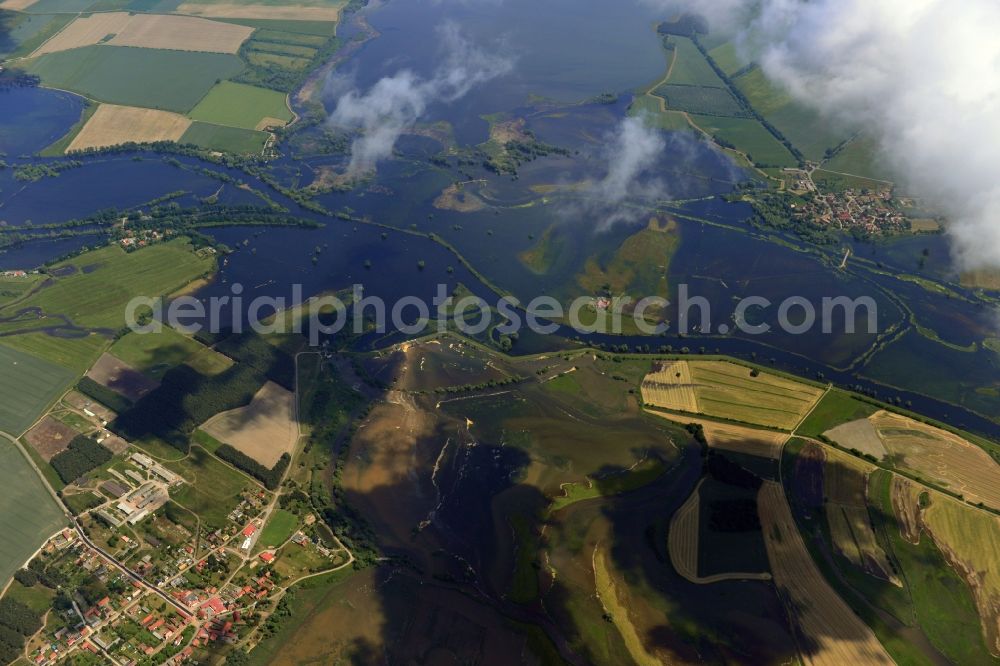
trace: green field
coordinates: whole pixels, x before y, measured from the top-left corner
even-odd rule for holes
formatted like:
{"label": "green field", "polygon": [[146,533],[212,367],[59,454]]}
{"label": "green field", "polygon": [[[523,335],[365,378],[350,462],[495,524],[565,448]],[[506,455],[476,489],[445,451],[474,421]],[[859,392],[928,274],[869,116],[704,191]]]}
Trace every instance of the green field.
{"label": "green field", "polygon": [[0,308],[24,296],[45,279],[44,275],[31,275],[21,278],[10,278],[0,277]]}
{"label": "green field", "polygon": [[0,587],[6,584],[9,579],[41,545],[65,523],[62,513],[28,462],[12,442],[0,435],[0,485],[4,489],[0,496]]}
{"label": "green field", "polygon": [[709,54],[723,72],[730,76],[738,71],[747,64],[737,51],[735,45],[731,42],[726,42],[710,50]]}
{"label": "green field", "polygon": [[228,81],[223,81],[214,87],[189,114],[192,119],[218,125],[254,130],[266,118],[272,118],[287,122],[292,119],[292,114],[286,103],[286,96],[276,91]]}
{"label": "green field", "polygon": [[700,127],[718,139],[733,146],[738,150],[749,155],[755,164],[782,167],[796,167],[798,162],[785,146],[778,141],[767,129],[756,120],[745,118],[729,118],[714,116],[692,115],[692,120]]}
{"label": "green field", "polygon": [[236,55],[203,53],[97,45],[44,55],[31,61],[27,67],[28,71],[41,77],[43,85],[72,91],[103,102],[160,109],[183,113],[192,110],[218,81],[238,75],[244,68],[243,62]]}
{"label": "green field", "polygon": [[18,335],[4,337],[1,342],[7,346],[47,360],[79,374],[86,372],[98,359],[110,339],[98,333],[91,333],[85,336],[73,338],[52,336],[44,332],[30,332]]}
{"label": "green field", "polygon": [[879,161],[877,157],[878,147],[874,140],[865,136],[858,136],[853,139],[832,158],[822,164],[824,170],[843,173],[865,178],[880,180],[888,180],[887,170]]}
{"label": "green field", "polygon": [[215,150],[236,153],[260,153],[263,149],[269,135],[265,132],[210,124],[199,122],[194,122],[180,139],[180,143],[187,143],[211,150]]}
{"label": "green field", "polygon": [[165,326],[160,332],[145,334],[129,333],[118,340],[110,349],[110,353],[137,370],[158,381],[170,368],[181,364],[208,349],[195,340],[178,332],[172,328]]}
{"label": "green field", "polygon": [[67,316],[75,323],[82,326],[111,328],[116,330],[125,324],[125,307],[132,298],[142,296],[154,298],[172,292],[211,271],[215,262],[211,256],[198,256],[186,240],[178,239],[128,253],[115,244],[91,251],[51,267],[57,276],[62,271],[72,272],[62,277],[56,277],[54,283],[22,302],[18,307],[40,307],[46,314]]}
{"label": "green field", "polygon": [[647,124],[664,130],[683,131],[692,129],[685,116],[680,111],[665,111],[661,110],[659,99],[649,95],[636,96],[629,108],[628,112],[630,116],[644,116]]}
{"label": "green field", "polygon": [[850,136],[849,132],[839,131],[832,126],[831,122],[822,118],[816,113],[793,101],[790,95],[768,80],[760,68],[756,68],[734,80],[735,85],[742,91],[756,111],[779,130],[807,159],[818,161],[823,159],[826,151],[837,146]]}
{"label": "green field", "polygon": [[820,401],[802,424],[798,428],[797,433],[806,436],[817,437],[832,428],[859,419],[865,418],[876,412],[877,408],[867,403],[861,401],[844,391],[834,388],[829,391]]}
{"label": "green field", "polygon": [[50,403],[66,390],[75,378],[74,373],[44,360],[15,349],[5,346],[0,337],[0,432],[4,432],[17,436],[30,427]]}
{"label": "green field", "polygon": [[273,548],[282,545],[295,531],[298,524],[298,519],[296,515],[283,509],[276,509],[267,524],[264,528],[259,539],[259,544],[265,548]]}
{"label": "green field", "polygon": [[672,36],[670,42],[674,44],[675,58],[668,81],[671,84],[676,84],[725,88],[726,84],[718,76],[698,49],[690,39],[682,37]]}
{"label": "green field", "polygon": [[748,117],[749,114],[745,111],[736,98],[725,88],[689,85],[679,85],[673,83],[657,87],[652,93],[666,100],[667,108],[694,113],[717,116],[738,117]]}
{"label": "green field", "polygon": [[212,529],[221,528],[228,523],[228,514],[239,504],[241,492],[252,487],[259,487],[242,474],[231,468],[200,448],[192,447],[190,455],[183,460],[165,463],[167,467],[184,477],[188,483],[171,495],[172,499],[181,506],[199,515],[203,525]]}

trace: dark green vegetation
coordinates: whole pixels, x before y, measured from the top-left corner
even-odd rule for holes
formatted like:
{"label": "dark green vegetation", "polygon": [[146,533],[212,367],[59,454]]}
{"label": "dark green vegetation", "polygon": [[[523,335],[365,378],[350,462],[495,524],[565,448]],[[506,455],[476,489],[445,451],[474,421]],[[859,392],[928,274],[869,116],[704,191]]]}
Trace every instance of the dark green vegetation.
{"label": "dark green vegetation", "polygon": [[265,132],[234,127],[227,127],[200,122],[194,122],[186,131],[179,141],[183,144],[191,144],[205,149],[240,154],[258,154],[263,150],[269,135]]}
{"label": "dark green vegetation", "polygon": [[231,78],[243,70],[242,60],[233,55],[118,47],[99,45],[44,55],[29,64],[27,70],[41,77],[45,85],[72,91],[103,102],[159,109],[183,113],[191,111],[218,81]]}
{"label": "dark green vegetation", "polygon": [[80,434],[70,442],[67,449],[53,457],[50,463],[65,483],[70,483],[106,463],[112,458],[112,452],[89,437]]}
{"label": "dark green vegetation", "polygon": [[76,385],[77,390],[118,413],[126,411],[132,406],[132,402],[120,394],[87,377],[82,377]]}
{"label": "dark green vegetation", "polygon": [[236,361],[230,368],[215,376],[205,376],[186,364],[165,372],[160,387],[145,396],[130,409],[120,414],[111,427],[129,440],[139,440],[151,436],[158,437],[184,452],[189,448],[188,438],[197,427],[216,414],[249,404],[255,394],[267,380],[274,381],[290,390],[294,390],[294,365],[291,357],[252,333],[228,336],[215,349]]}
{"label": "dark green vegetation", "polygon": [[42,617],[38,612],[19,602],[6,597],[0,601],[0,662],[7,663],[13,662],[22,654],[25,641],[42,627]]}
{"label": "dark green vegetation", "polygon": [[223,444],[214,451],[216,456],[259,480],[267,489],[272,490],[276,489],[280,483],[290,463],[290,457],[288,453],[283,454],[273,468],[267,468],[242,452],[227,444]]}

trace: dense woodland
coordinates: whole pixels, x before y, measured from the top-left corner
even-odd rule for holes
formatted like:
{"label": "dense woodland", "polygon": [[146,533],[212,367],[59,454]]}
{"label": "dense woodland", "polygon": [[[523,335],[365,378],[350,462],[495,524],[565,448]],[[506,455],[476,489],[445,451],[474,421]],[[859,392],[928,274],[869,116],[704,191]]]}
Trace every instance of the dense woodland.
{"label": "dense woodland", "polygon": [[86,435],[78,435],[70,443],[67,449],[53,457],[50,463],[64,483],[70,483],[106,463],[114,456],[111,451]]}
{"label": "dense woodland", "polygon": [[39,614],[23,604],[8,597],[0,600],[0,663],[10,663],[20,657],[23,652],[26,639],[36,633],[42,627],[42,619]]}

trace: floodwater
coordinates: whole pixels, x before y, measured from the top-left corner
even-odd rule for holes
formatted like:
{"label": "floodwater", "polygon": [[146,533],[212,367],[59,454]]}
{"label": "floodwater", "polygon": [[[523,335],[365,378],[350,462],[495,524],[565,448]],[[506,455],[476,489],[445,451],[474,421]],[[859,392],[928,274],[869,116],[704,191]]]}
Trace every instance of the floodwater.
{"label": "floodwater", "polygon": [[[407,136],[397,144],[398,158],[381,164],[376,178],[352,191],[327,193],[316,198],[330,211],[349,211],[373,224],[348,221],[307,211],[246,172],[148,153],[85,158],[81,165],[35,182],[17,181],[13,168],[0,170],[0,222],[13,227],[78,219],[104,209],[137,206],[169,193],[183,191],[176,201],[185,207],[218,192],[221,203],[264,205],[261,197],[202,173],[203,167],[235,178],[298,215],[324,223],[323,228],[231,228],[211,230],[215,237],[235,250],[214,280],[198,296],[229,295],[235,282],[243,286],[244,303],[258,295],[292,297],[298,284],[304,297],[365,284],[365,294],[393,302],[407,295],[430,301],[443,283],[449,291],[460,283],[488,301],[497,300],[493,287],[527,301],[541,294],[584,295],[576,279],[590,257],[603,262],[653,215],[641,207],[625,222],[606,226],[607,212],[587,201],[587,188],[557,188],[599,179],[607,173],[609,137],[626,113],[632,91],[661,77],[666,62],[653,26],[661,17],[645,3],[508,0],[501,2],[444,2],[426,0],[382,3],[365,13],[378,34],[338,67],[338,73],[362,91],[405,69],[427,80],[447,69],[449,31],[511,63],[511,70],[457,100],[431,102],[420,123],[446,122],[458,146],[470,147],[487,140],[487,114],[502,113],[521,118],[539,140],[567,149],[569,155],[553,155],[523,166],[517,179],[470,167],[487,204],[477,212],[465,213],[434,207],[440,191],[465,175],[428,161],[443,148],[433,137]],[[947,238],[939,236],[877,244],[853,244],[854,254],[868,263],[837,270],[843,248],[809,249],[792,237],[748,227],[749,208],[720,199],[747,176],[710,145],[663,132],[666,147],[654,168],[667,201],[669,211],[677,212],[679,244],[665,274],[672,291],[682,283],[711,302],[715,324],[728,323],[736,300],[753,294],[777,303],[788,297],[869,296],[877,303],[880,330],[910,326],[910,313],[943,340],[958,347],[972,346],[990,332],[990,313],[966,293],[955,299],[868,269],[878,260],[884,273],[915,273],[918,258],[928,249],[927,276],[947,275]],[[696,331],[684,338],[588,337],[609,344],[687,347],[771,360],[782,369],[869,389],[884,398],[899,396],[929,415],[985,432],[996,432],[995,414],[1000,413],[1000,399],[962,384],[962,368],[972,364],[1000,376],[1000,355],[970,351],[958,364],[947,359],[961,350],[935,356],[910,338],[874,355],[877,374],[852,365],[877,342],[873,335],[794,335],[778,332],[753,337]],[[79,117],[81,102],[70,94],[36,89],[0,91],[0,147],[8,162],[27,163],[20,155],[38,151],[63,134]],[[30,244],[0,252],[0,269],[35,267],[94,241],[92,235]],[[267,168],[281,183],[306,185],[315,169],[343,165],[344,155],[287,155]],[[567,240],[549,272],[538,275],[518,258],[550,229],[560,229]],[[516,350],[525,353],[562,343],[526,337]],[[453,246],[490,284],[471,272],[452,251],[423,234],[431,233]],[[978,414],[946,403],[968,395]],[[603,93],[619,95],[615,103],[586,102]],[[892,370],[911,364],[928,369],[919,373]],[[361,29],[345,25],[345,37]]]}

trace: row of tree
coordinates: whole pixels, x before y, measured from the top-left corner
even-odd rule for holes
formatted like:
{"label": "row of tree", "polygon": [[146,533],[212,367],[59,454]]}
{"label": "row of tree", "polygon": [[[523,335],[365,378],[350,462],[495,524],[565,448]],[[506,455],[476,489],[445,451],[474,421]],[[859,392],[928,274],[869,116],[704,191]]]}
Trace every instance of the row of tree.
{"label": "row of tree", "polygon": [[223,444],[215,452],[216,456],[259,480],[268,490],[275,490],[279,485],[290,463],[291,459],[289,453],[284,453],[274,467],[268,468],[246,454],[227,444]]}

